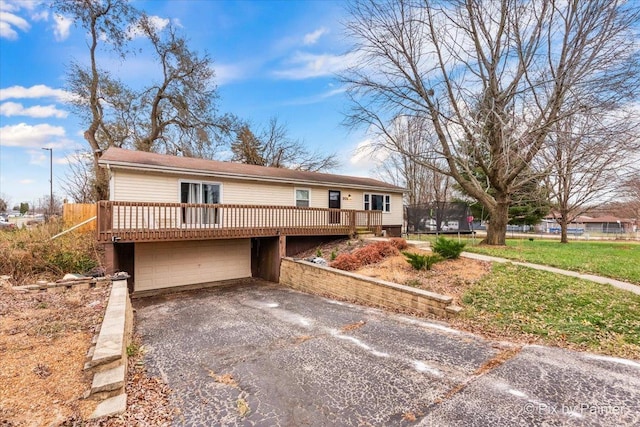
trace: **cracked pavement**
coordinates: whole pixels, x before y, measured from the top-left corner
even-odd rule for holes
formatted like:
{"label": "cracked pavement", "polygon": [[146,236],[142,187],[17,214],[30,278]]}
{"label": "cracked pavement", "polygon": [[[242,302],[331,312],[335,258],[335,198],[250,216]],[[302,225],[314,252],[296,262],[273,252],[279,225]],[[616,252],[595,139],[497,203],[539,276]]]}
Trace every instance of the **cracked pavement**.
{"label": "cracked pavement", "polygon": [[259,281],[247,285],[208,289],[135,300],[137,330],[147,351],[145,361],[150,374],[162,377],[173,390],[171,400],[180,410],[173,425],[302,426],[363,426],[410,425],[430,426],[557,425],[631,426],[640,424],[640,362],[540,346],[518,347],[449,328],[444,324],[322,298]]}

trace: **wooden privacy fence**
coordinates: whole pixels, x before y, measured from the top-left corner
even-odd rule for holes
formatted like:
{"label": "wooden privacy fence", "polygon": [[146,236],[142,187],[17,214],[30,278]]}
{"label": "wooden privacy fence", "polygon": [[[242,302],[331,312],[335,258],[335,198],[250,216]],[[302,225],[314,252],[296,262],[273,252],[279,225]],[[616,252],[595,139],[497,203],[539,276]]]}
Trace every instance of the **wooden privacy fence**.
{"label": "wooden privacy fence", "polygon": [[236,238],[283,235],[346,235],[355,233],[358,229],[365,229],[377,234],[382,230],[382,212],[280,206],[164,203],[126,202],[102,201],[98,203],[98,240],[103,241],[138,242],[143,241]]}
{"label": "wooden privacy fence", "polygon": [[[63,220],[66,228],[68,228],[81,223],[97,215],[97,208],[96,204],[83,204],[65,203],[63,206]],[[86,224],[78,228],[78,230],[84,232],[96,230],[96,221],[91,221]]]}

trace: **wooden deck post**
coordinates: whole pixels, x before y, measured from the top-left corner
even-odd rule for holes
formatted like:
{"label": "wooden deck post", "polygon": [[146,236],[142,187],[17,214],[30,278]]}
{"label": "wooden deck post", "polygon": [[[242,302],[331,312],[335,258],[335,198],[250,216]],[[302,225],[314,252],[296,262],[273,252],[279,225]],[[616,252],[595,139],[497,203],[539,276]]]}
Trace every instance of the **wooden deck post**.
{"label": "wooden deck post", "polygon": [[104,243],[103,265],[105,269],[105,274],[111,275],[115,273],[118,268],[118,263],[115,245],[114,243]]}
{"label": "wooden deck post", "polygon": [[275,282],[279,282],[280,270],[280,266],[282,258],[286,257],[286,236],[280,234],[278,244],[278,251],[276,259],[274,259],[275,267]]}

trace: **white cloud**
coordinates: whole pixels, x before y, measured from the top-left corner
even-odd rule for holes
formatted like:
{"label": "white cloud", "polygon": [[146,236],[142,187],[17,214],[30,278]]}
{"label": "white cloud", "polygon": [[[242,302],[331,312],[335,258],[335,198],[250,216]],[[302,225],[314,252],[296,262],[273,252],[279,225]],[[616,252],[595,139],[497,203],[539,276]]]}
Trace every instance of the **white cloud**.
{"label": "white cloud", "polygon": [[344,70],[348,67],[353,64],[356,58],[356,54],[352,53],[344,55],[320,54],[314,54],[299,52],[289,61],[293,66],[291,68],[274,72],[275,76],[280,78],[296,80],[328,76]]}
{"label": "white cloud", "polygon": [[61,101],[69,101],[73,96],[71,93],[64,90],[51,88],[45,85],[35,85],[28,88],[21,86],[12,86],[8,88],[0,89],[0,101],[8,99],[44,98],[53,97]]}
{"label": "white cloud", "polygon": [[322,35],[326,34],[328,31],[325,27],[321,27],[313,32],[304,35],[303,41],[305,45],[311,45],[316,43]]}
{"label": "white cloud", "polygon": [[24,179],[17,182],[21,183],[19,184],[27,185],[35,183],[35,180],[31,179]]}
{"label": "white cloud", "polygon": [[70,28],[74,21],[62,15],[55,14],[53,18],[54,18],[54,37],[56,41],[63,41],[67,39],[70,33]]}
{"label": "white cloud", "polygon": [[347,90],[346,86],[338,88],[332,89],[327,91],[320,94],[307,97],[299,98],[284,102],[282,105],[308,105],[317,103],[329,98],[339,95],[343,93]]}
{"label": "white cloud", "polygon": [[5,10],[0,10],[0,38],[5,38],[11,40],[16,40],[18,37],[18,33],[16,29],[20,30],[24,32],[30,30],[30,24],[23,18],[15,14]]}
{"label": "white cloud", "polygon": [[31,19],[34,21],[48,21],[49,17],[49,11],[45,9],[38,12],[36,12],[31,15]]}
{"label": "white cloud", "polygon": [[233,81],[241,80],[246,76],[249,66],[248,64],[243,65],[237,64],[215,64],[213,68],[214,68],[215,72],[215,83],[218,85],[222,85],[227,84]]}
{"label": "white cloud", "polygon": [[46,124],[29,125],[25,123],[18,123],[20,124],[0,127],[0,143],[5,146],[14,147],[22,147],[29,148],[42,147],[47,145],[53,148],[59,148],[70,142],[65,139],[65,128],[58,126],[53,126]]}
{"label": "white cloud", "polygon": [[366,139],[358,143],[353,155],[350,157],[350,165],[376,164],[386,159],[389,155],[383,150],[377,149],[372,139]]}
{"label": "white cloud", "polygon": [[42,106],[38,105],[25,108],[21,103],[8,102],[0,104],[0,114],[8,117],[15,116],[26,116],[36,118],[46,118],[50,117],[61,118],[65,118],[68,116],[68,112],[57,109],[55,105],[50,105]]}

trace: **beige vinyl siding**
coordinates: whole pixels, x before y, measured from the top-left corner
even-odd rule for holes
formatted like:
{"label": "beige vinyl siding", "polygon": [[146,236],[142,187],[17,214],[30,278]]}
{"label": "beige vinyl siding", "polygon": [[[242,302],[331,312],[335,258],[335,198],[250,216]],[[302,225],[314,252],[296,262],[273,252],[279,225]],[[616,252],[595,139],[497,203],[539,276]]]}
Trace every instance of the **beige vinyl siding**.
{"label": "beige vinyl siding", "polygon": [[321,208],[328,208],[328,190],[339,190],[341,194],[341,209],[364,210],[363,193],[387,194],[391,195],[391,212],[383,212],[383,225],[401,225],[403,220],[402,193],[390,193],[378,190],[368,190],[298,184],[259,182],[250,180],[224,179],[216,177],[177,175],[179,174],[154,174],[125,170],[112,170],[113,200],[120,201],[161,202],[179,203],[179,183],[184,181],[221,183],[221,202],[225,204],[284,206],[295,206],[295,188],[310,189],[310,207]]}
{"label": "beige vinyl siding", "polygon": [[233,279],[251,277],[251,248],[249,239],[191,241],[171,242],[143,243],[135,243],[135,291],[143,291]]}
{"label": "beige vinyl siding", "polygon": [[179,192],[178,179],[175,175],[144,173],[122,170],[112,171],[112,200],[117,201],[150,202],[179,202]]}

